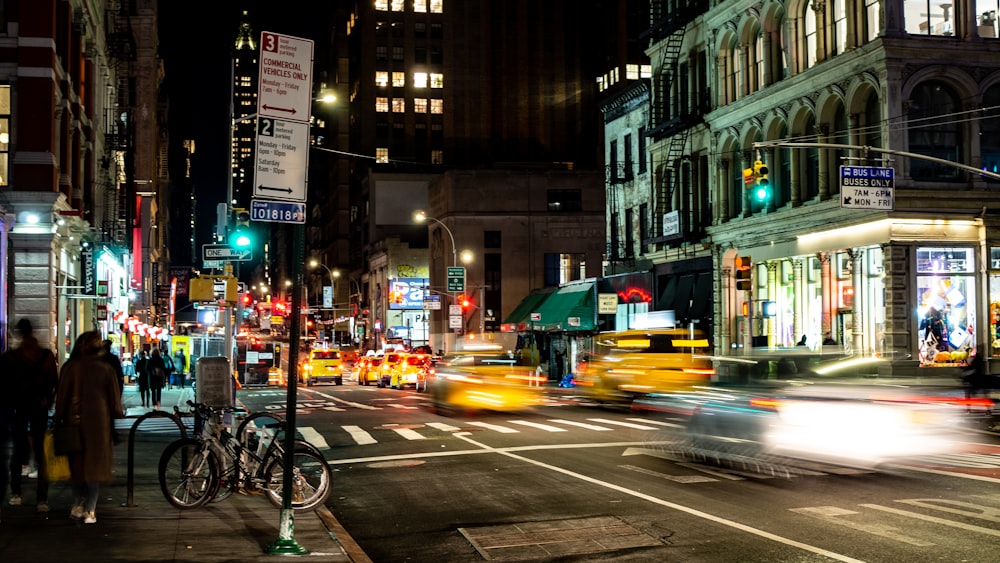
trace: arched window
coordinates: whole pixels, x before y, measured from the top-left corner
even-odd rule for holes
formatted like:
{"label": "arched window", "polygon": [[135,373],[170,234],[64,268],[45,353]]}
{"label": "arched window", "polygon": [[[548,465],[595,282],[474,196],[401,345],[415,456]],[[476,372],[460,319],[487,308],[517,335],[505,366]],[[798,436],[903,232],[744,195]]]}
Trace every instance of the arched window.
{"label": "arched window", "polygon": [[955,35],[953,3],[943,3],[936,0],[909,0],[903,4],[906,32],[915,35],[926,35],[949,36]]}
{"label": "arched window", "polygon": [[[801,197],[803,201],[808,201],[818,196],[819,161],[819,149],[815,148],[808,148],[803,151],[803,166],[800,175]],[[803,134],[807,136],[812,136],[816,134],[816,123],[814,115],[810,115],[805,124],[803,130]]]}
{"label": "arched window", "polygon": [[881,106],[877,95],[873,90],[868,96],[863,114],[859,115],[859,122],[860,132],[859,137],[861,144],[873,147],[878,147],[883,148],[882,133],[882,125]]}
{"label": "arched window", "polygon": [[803,21],[805,42],[804,43],[805,51],[803,61],[803,69],[812,67],[816,64],[817,58],[817,49],[816,16],[812,2],[807,1]]}
{"label": "arched window", "polygon": [[764,32],[758,29],[756,35],[753,52],[755,75],[755,83],[751,90],[761,90],[767,83],[765,76],[766,69],[765,64],[766,54],[764,48]]}
{"label": "arched window", "polygon": [[[962,129],[958,119],[954,114],[960,110],[959,98],[948,84],[940,81],[931,80],[918,85],[911,94],[907,116],[909,152],[935,157],[952,162],[963,162]],[[910,159],[910,177],[915,180],[928,181],[953,181],[959,177],[959,169],[951,166],[918,159]]]}
{"label": "arched window", "polygon": [[836,54],[843,54],[847,48],[847,18],[846,13],[845,0],[835,0],[832,4],[832,18],[833,24],[832,28],[833,42]]}
{"label": "arched window", "polygon": [[[981,166],[984,170],[1000,174],[1000,86],[993,86],[984,94],[982,106],[988,108],[984,113],[990,117],[985,117],[979,122],[980,131],[979,140],[980,138]],[[996,182],[997,181],[986,177],[987,181]]]}

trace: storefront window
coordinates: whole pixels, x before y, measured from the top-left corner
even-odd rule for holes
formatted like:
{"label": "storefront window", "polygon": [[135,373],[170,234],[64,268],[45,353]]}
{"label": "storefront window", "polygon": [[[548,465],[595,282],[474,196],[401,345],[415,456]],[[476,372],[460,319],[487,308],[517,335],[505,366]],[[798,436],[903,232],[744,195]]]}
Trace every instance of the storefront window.
{"label": "storefront window", "polygon": [[989,284],[989,297],[990,303],[989,312],[990,332],[986,340],[990,345],[990,355],[994,357],[1000,357],[1000,247],[990,247],[990,262],[989,267],[990,271],[988,276]]}
{"label": "storefront window", "polygon": [[917,312],[919,323],[918,345],[921,366],[957,366],[966,365],[969,355],[975,351],[975,304],[974,248],[937,248],[926,247],[917,249]]}

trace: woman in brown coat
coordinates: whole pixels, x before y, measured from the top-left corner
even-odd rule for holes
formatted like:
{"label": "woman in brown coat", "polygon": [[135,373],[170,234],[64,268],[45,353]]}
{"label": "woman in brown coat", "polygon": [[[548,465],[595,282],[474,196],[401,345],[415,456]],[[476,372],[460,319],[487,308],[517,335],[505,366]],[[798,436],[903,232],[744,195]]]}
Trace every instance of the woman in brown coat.
{"label": "woman in brown coat", "polygon": [[100,484],[110,482],[114,465],[112,436],[113,419],[124,417],[116,376],[112,368],[99,357],[104,351],[101,334],[96,330],[81,334],[77,339],[70,357],[61,369],[56,399],[55,418],[56,424],[71,425],[75,424],[80,427],[83,447],[81,452],[70,455],[71,478],[75,499],[71,512],[71,517],[84,520],[86,524],[96,523],[95,511],[99,493]]}

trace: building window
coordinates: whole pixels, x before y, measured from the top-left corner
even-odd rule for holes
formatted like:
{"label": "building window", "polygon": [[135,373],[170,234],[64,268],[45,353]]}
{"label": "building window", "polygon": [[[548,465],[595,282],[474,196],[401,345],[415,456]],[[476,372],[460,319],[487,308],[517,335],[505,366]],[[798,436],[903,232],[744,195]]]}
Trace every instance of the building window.
{"label": "building window", "polygon": [[428,109],[428,104],[426,98],[414,98],[414,113],[427,113]]}
{"label": "building window", "polygon": [[484,232],[484,248],[491,249],[498,249],[502,248],[502,232],[498,230],[488,230]]}
{"label": "building window", "polygon": [[832,6],[833,12],[833,24],[834,44],[837,54],[841,54],[847,51],[847,23],[845,3],[844,0],[835,0]]}
{"label": "building window", "polygon": [[375,82],[376,86],[381,87],[386,87],[388,84],[388,77],[389,75],[387,71],[376,71],[375,78]]}
{"label": "building window", "polygon": [[546,253],[544,256],[544,286],[556,286],[573,281],[586,278],[586,267],[585,254],[570,254]]}
{"label": "building window", "polygon": [[645,173],[647,169],[646,146],[646,127],[640,127],[638,133],[637,140],[638,138],[638,173],[641,174]]}
{"label": "building window", "polygon": [[392,72],[392,87],[401,87],[405,86],[405,72]]}
{"label": "building window", "polygon": [[401,113],[405,112],[405,98],[392,98],[392,113]]}
{"label": "building window", "polygon": [[376,150],[376,163],[389,163],[389,149],[385,147],[377,147]]}
{"label": "building window", "polygon": [[0,185],[9,185],[10,181],[9,174],[10,128],[11,110],[11,89],[9,85],[0,85]]}
{"label": "building window", "polygon": [[879,17],[880,11],[880,0],[865,0],[865,19],[864,23],[867,32],[866,37],[868,41],[873,41],[878,37],[880,30],[880,21]]}
{"label": "building window", "polygon": [[443,0],[429,0],[430,12],[433,13],[443,13]]}
{"label": "building window", "polygon": [[620,214],[614,211],[610,216],[610,220],[607,227],[610,229],[610,239],[609,244],[610,248],[607,249],[608,259],[612,261],[616,260],[621,256],[620,247]]}
{"label": "building window", "polygon": [[625,238],[624,245],[624,258],[634,258],[634,212],[631,208],[626,210],[625,218],[624,231]]}
{"label": "building window", "polygon": [[911,34],[919,35],[953,36],[955,32],[953,21],[953,4],[926,0],[915,1],[911,0],[903,4],[906,32]]}
{"label": "building window", "polygon": [[577,212],[582,210],[582,199],[581,190],[577,189],[552,189],[547,191],[547,210],[554,212]]}
{"label": "building window", "polygon": [[635,64],[626,64],[626,80],[639,80],[639,65]]}
{"label": "building window", "polygon": [[398,47],[392,47],[392,56],[394,61],[404,61],[404,50],[402,46]]}
{"label": "building window", "polygon": [[427,88],[428,74],[423,72],[415,72],[413,78],[413,86],[416,88]]}
{"label": "building window", "polygon": [[383,45],[376,46],[376,60],[381,61],[386,61],[388,58],[388,50],[387,46]]}
{"label": "building window", "polygon": [[376,97],[376,112],[389,112],[389,97]]}
{"label": "building window", "polygon": [[817,48],[816,15],[812,2],[806,4],[804,17],[806,58],[805,59],[805,68],[811,68],[816,64],[817,58]]}
{"label": "building window", "polygon": [[418,38],[425,38],[427,33],[426,24],[422,22],[416,22],[414,25],[414,36]]}
{"label": "building window", "polygon": [[432,114],[443,114],[443,99],[431,99],[431,104],[430,106]]}
{"label": "building window", "polygon": [[443,64],[443,53],[440,47],[431,46],[430,49],[430,63],[432,64],[439,65]]}
{"label": "building window", "polygon": [[427,0],[413,0],[413,11],[416,13],[427,13]]}
{"label": "building window", "polygon": [[639,254],[644,256],[646,247],[644,240],[645,241],[649,239],[649,229],[648,204],[644,203],[639,206]]}
{"label": "building window", "polygon": [[[910,95],[910,109],[905,117],[912,124],[908,129],[909,151],[918,154],[932,156],[947,162],[964,162],[966,151],[963,142],[962,125],[954,120],[952,116],[963,110],[962,101],[951,87],[946,82],[931,80],[918,85]],[[946,164],[918,159],[910,159],[910,177],[918,181],[953,181],[959,178],[960,170]]]}
{"label": "building window", "polygon": [[633,160],[633,155],[632,134],[626,134],[623,140],[623,146],[624,152],[623,156],[624,174],[624,180],[632,180],[634,167]]}
{"label": "building window", "polygon": [[443,88],[443,74],[439,73],[430,73],[430,88]]}
{"label": "building window", "polygon": [[400,12],[404,11],[404,0],[391,0],[390,10],[396,12]]}
{"label": "building window", "polygon": [[388,11],[389,7],[389,4],[388,0],[375,0],[374,5],[376,11]]}
{"label": "building window", "polygon": [[443,164],[443,150],[431,150],[431,163],[437,165]]}
{"label": "building window", "polygon": [[610,178],[610,183],[617,183],[622,176],[619,172],[618,155],[618,140],[611,140],[609,144],[609,153],[608,157]]}

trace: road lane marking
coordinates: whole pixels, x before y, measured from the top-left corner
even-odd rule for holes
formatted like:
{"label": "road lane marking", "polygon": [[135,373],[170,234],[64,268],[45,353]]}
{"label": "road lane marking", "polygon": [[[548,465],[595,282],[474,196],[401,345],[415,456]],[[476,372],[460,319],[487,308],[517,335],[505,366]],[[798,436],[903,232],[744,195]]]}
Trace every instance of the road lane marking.
{"label": "road lane marking", "polygon": [[426,438],[414,430],[407,428],[393,428],[391,430],[404,438],[408,440],[422,440]]}
{"label": "road lane marking", "polygon": [[303,427],[300,426],[295,429],[302,435],[304,440],[310,443],[320,449],[330,449],[330,448],[324,437],[317,431],[313,427],[309,426]]}
{"label": "road lane marking", "polygon": [[460,439],[472,445],[477,446],[486,451],[496,453],[589,483],[603,487],[706,520],[809,552],[825,556],[835,560],[847,563],[863,563],[862,561],[848,556],[794,540],[757,528],[666,500],[622,486],[581,474],[573,471],[518,455],[511,451],[493,448],[466,436],[461,436]]}
{"label": "road lane marking", "polygon": [[561,428],[550,425],[538,423],[522,420],[509,420],[510,423],[539,429],[544,430],[548,432],[564,432],[568,431],[564,428]]}
{"label": "road lane marking", "polygon": [[[442,457],[468,455],[495,454],[499,451],[531,451],[565,449],[583,449],[613,447],[628,447],[648,444],[648,442],[609,442],[607,443],[572,444],[555,444],[511,447],[500,450],[485,450],[479,449],[444,451],[424,453],[415,453],[380,456],[375,456],[356,458],[334,459],[327,459],[328,463],[332,465],[367,463],[390,460],[409,459],[417,459],[431,457]],[[465,436],[471,433],[459,432],[453,436]]]}
{"label": "road lane marking", "polygon": [[335,396],[320,392],[314,392],[315,394],[323,397],[331,401],[353,407],[368,410],[381,410],[381,407],[372,406],[366,404],[349,401],[339,398]]}
{"label": "road lane marking", "polygon": [[961,529],[985,534],[1000,537],[1000,530],[971,525],[909,511],[902,510],[874,504],[861,504],[860,506],[912,518],[953,527]]}
{"label": "road lane marking", "polygon": [[453,432],[461,430],[462,428],[451,425],[445,423],[435,422],[428,422],[427,426],[443,431],[448,432]]}
{"label": "road lane marking", "polygon": [[813,517],[828,523],[842,526],[866,533],[920,547],[931,547],[937,544],[922,540],[899,533],[897,528],[882,524],[865,524],[844,519],[843,517],[861,514],[859,512],[830,506],[821,506],[792,509],[788,509],[792,512]]}
{"label": "road lane marking", "polygon": [[584,428],[589,430],[598,431],[612,431],[613,429],[602,426],[594,425],[570,420],[556,419],[549,419],[550,422],[554,422],[562,424]]}
{"label": "road lane marking", "polygon": [[415,410],[420,408],[408,405],[404,405],[396,403],[390,403],[392,404],[387,404],[386,406],[391,408],[409,410]]}
{"label": "road lane marking", "polygon": [[675,482],[685,484],[689,483],[710,482],[717,482],[718,480],[711,477],[700,475],[671,475],[630,465],[621,465],[618,467],[647,475],[665,479]]}
{"label": "road lane marking", "polygon": [[588,418],[589,421],[602,423],[642,430],[657,430],[657,427],[637,424],[632,423],[601,418]]}
{"label": "road lane marking", "polygon": [[495,431],[501,433],[509,434],[512,433],[519,433],[519,430],[513,429],[506,427],[483,422],[474,421],[466,423],[469,425],[480,427]]}
{"label": "road lane marking", "polygon": [[358,445],[374,444],[378,442],[367,432],[358,426],[352,425],[341,426],[342,429],[349,433]]}

